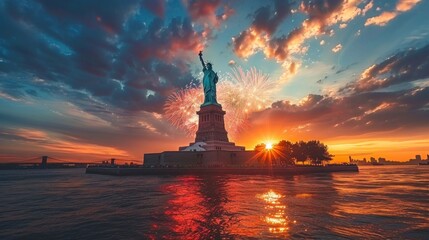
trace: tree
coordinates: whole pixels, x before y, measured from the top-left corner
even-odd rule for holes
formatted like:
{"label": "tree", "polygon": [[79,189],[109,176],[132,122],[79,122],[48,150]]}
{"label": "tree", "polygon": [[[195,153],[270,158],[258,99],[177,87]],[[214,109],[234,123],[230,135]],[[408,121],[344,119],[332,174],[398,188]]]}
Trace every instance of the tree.
{"label": "tree", "polygon": [[256,145],[254,149],[254,150],[259,152],[265,150],[266,148],[266,144],[265,143],[261,143],[257,145]]}
{"label": "tree", "polygon": [[[305,161],[310,160],[312,164],[320,165],[324,161],[328,161],[332,160],[333,155],[329,154],[327,145],[324,144],[317,140],[312,140],[307,142],[303,141],[292,143],[290,141],[282,140],[280,142],[274,145],[272,150],[264,152],[263,159],[269,159],[280,160],[282,163],[287,165],[292,164],[292,165],[299,162],[305,163]],[[255,151],[261,152],[266,150],[266,146],[265,143],[261,143],[255,146]]]}
{"label": "tree", "polygon": [[294,165],[294,160],[292,152],[293,150],[293,144],[289,141],[282,140],[277,144],[275,145],[274,149],[278,150],[280,153],[281,157],[280,159],[284,164],[289,165]]}
{"label": "tree", "polygon": [[306,142],[302,141],[300,141],[293,144],[292,151],[292,155],[294,159],[298,162],[302,162],[303,165],[305,161],[306,161],[308,157],[307,153],[308,151]]}
{"label": "tree", "polygon": [[316,165],[322,164],[323,161],[328,161],[332,160],[333,155],[329,154],[328,149],[328,147],[319,141],[313,140],[308,142],[307,141],[307,145],[308,157],[311,161],[314,164],[318,164]]}

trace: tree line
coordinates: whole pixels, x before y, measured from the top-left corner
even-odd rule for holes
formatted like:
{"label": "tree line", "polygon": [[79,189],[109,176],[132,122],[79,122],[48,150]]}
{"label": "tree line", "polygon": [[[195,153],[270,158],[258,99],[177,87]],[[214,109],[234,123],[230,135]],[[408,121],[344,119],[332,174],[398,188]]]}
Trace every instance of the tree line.
{"label": "tree line", "polygon": [[316,140],[307,141],[301,141],[293,143],[285,140],[282,140],[276,144],[273,144],[273,148],[271,150],[266,148],[266,144],[262,143],[255,146],[255,150],[260,152],[265,151],[272,151],[272,154],[282,163],[288,165],[292,165],[299,162],[303,163],[309,160],[311,164],[321,165],[325,161],[330,161],[334,155],[331,155],[328,151],[328,146]]}

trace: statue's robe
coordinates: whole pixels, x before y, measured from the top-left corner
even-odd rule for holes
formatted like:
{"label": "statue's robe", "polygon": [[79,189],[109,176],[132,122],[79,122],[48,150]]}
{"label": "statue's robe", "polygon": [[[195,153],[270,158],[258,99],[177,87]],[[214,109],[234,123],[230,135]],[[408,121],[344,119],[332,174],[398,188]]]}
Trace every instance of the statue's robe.
{"label": "statue's robe", "polygon": [[203,71],[204,75],[203,79],[204,95],[205,95],[204,99],[204,103],[217,103],[216,96],[216,84],[218,80],[218,77],[216,73],[212,70],[206,69],[208,68],[204,68]]}

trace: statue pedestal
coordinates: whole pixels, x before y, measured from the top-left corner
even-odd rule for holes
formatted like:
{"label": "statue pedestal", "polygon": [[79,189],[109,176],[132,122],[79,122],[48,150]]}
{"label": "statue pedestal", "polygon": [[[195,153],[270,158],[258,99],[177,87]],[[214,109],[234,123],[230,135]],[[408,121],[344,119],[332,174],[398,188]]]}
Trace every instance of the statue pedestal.
{"label": "statue pedestal", "polygon": [[214,141],[229,142],[228,140],[227,133],[225,129],[224,118],[225,113],[220,105],[207,105],[201,107],[197,113],[199,116],[199,122],[198,129],[196,133],[196,137],[195,142],[203,142]]}
{"label": "statue pedestal", "polygon": [[[199,116],[199,120],[198,129],[196,133],[195,143],[202,142],[207,143],[203,147],[206,151],[213,150],[236,151],[243,151],[246,149],[244,147],[236,146],[234,142],[229,142],[226,129],[225,129],[224,116],[226,112],[222,110],[222,106],[219,104],[212,104],[208,105],[202,105],[200,109],[197,113]],[[188,147],[180,147],[179,150],[183,150]],[[189,145],[192,146],[194,142]]]}

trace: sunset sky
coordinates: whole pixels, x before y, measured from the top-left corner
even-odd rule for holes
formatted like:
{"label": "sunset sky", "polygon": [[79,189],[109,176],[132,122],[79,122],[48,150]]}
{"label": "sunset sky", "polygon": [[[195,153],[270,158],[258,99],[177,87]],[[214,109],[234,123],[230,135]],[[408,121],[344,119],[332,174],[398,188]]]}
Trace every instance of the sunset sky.
{"label": "sunset sky", "polygon": [[189,86],[191,82],[198,84],[202,78],[198,52],[203,49],[205,60],[212,62],[222,81],[229,81],[228,74],[239,67],[246,71],[253,68],[268,76],[272,84],[266,106],[249,112],[245,127],[238,133],[229,136],[236,144],[251,149],[260,142],[287,140],[293,141],[317,139],[327,144],[336,161],[347,160],[349,155],[355,158],[385,157],[391,160],[405,161],[420,153],[424,159],[429,152],[429,0],[366,0],[226,1],[170,0],[162,1],[140,0],[67,1],[45,0],[0,1],[0,161],[5,162],[45,155],[63,159],[90,161],[115,157],[121,159],[142,159],[144,153],[175,150],[194,141],[194,137],[175,127],[165,117],[164,106],[170,95]]}

